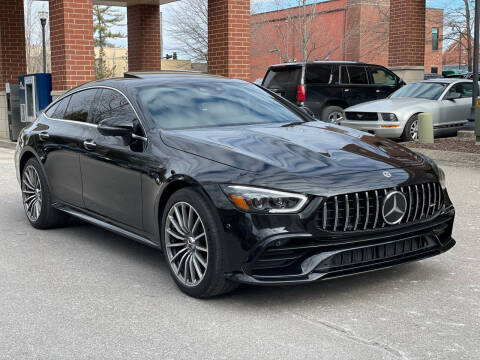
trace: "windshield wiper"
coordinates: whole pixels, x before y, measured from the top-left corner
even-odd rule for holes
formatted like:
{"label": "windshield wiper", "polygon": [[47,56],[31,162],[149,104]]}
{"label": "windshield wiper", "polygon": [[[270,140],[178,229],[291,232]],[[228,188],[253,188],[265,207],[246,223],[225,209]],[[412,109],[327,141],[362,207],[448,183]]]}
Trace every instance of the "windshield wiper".
{"label": "windshield wiper", "polygon": [[297,121],[295,122],[288,123],[286,124],[280,126],[282,127],[292,127],[297,125],[301,125],[307,122],[308,121]]}

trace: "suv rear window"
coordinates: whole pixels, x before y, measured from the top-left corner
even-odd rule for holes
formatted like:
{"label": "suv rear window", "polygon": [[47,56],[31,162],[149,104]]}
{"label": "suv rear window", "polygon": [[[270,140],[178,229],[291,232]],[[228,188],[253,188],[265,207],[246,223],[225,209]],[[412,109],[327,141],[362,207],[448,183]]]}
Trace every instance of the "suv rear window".
{"label": "suv rear window", "polygon": [[307,65],[306,70],[306,78],[305,80],[307,84],[329,84],[331,81],[332,69],[332,65],[326,65],[314,64],[312,65]]}
{"label": "suv rear window", "polygon": [[288,66],[290,67],[274,68],[269,70],[263,83],[263,85],[269,88],[276,87],[285,87],[290,85],[296,86],[300,83],[302,67],[298,67]]}

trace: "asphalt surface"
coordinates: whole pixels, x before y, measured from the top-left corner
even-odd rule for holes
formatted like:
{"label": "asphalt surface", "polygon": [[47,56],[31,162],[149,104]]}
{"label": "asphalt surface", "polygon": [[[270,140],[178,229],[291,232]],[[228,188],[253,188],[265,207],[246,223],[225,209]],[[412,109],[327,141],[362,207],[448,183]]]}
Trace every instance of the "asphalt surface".
{"label": "asphalt surface", "polygon": [[12,150],[0,149],[0,359],[343,359],[480,359],[480,208],[480,168],[445,166],[449,190],[457,209],[457,219],[454,230],[457,246],[447,253],[435,258],[363,275],[307,285],[288,287],[265,287],[243,286],[232,294],[211,300],[196,300],[183,295],[172,282],[159,252],[98,228],[81,223],[64,228],[45,231],[36,230],[29,225],[22,209],[19,187],[15,179]]}

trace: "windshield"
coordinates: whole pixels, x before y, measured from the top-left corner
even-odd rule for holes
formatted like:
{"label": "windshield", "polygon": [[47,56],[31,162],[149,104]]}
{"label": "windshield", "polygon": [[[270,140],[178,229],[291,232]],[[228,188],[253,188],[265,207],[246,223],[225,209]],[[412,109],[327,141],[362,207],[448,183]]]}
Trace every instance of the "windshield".
{"label": "windshield", "polygon": [[303,117],[292,110],[280,99],[257,86],[250,83],[212,79],[198,81],[189,79],[139,88],[139,98],[150,114],[154,122],[162,129],[177,129],[205,127],[273,123],[289,123],[307,121]]}
{"label": "windshield", "polygon": [[417,98],[433,100],[438,100],[448,84],[440,83],[430,83],[421,82],[417,83],[413,83],[406,85],[395,92],[391,96],[391,98]]}

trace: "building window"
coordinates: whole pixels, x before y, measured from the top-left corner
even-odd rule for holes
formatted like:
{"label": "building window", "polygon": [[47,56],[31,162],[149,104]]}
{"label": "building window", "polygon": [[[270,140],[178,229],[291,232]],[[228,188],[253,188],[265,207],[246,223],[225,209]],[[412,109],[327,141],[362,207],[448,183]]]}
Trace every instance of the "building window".
{"label": "building window", "polygon": [[434,74],[438,74],[438,67],[431,67],[431,73]]}
{"label": "building window", "polygon": [[432,50],[438,50],[439,48],[439,29],[438,27],[434,27],[433,29],[432,27]]}

